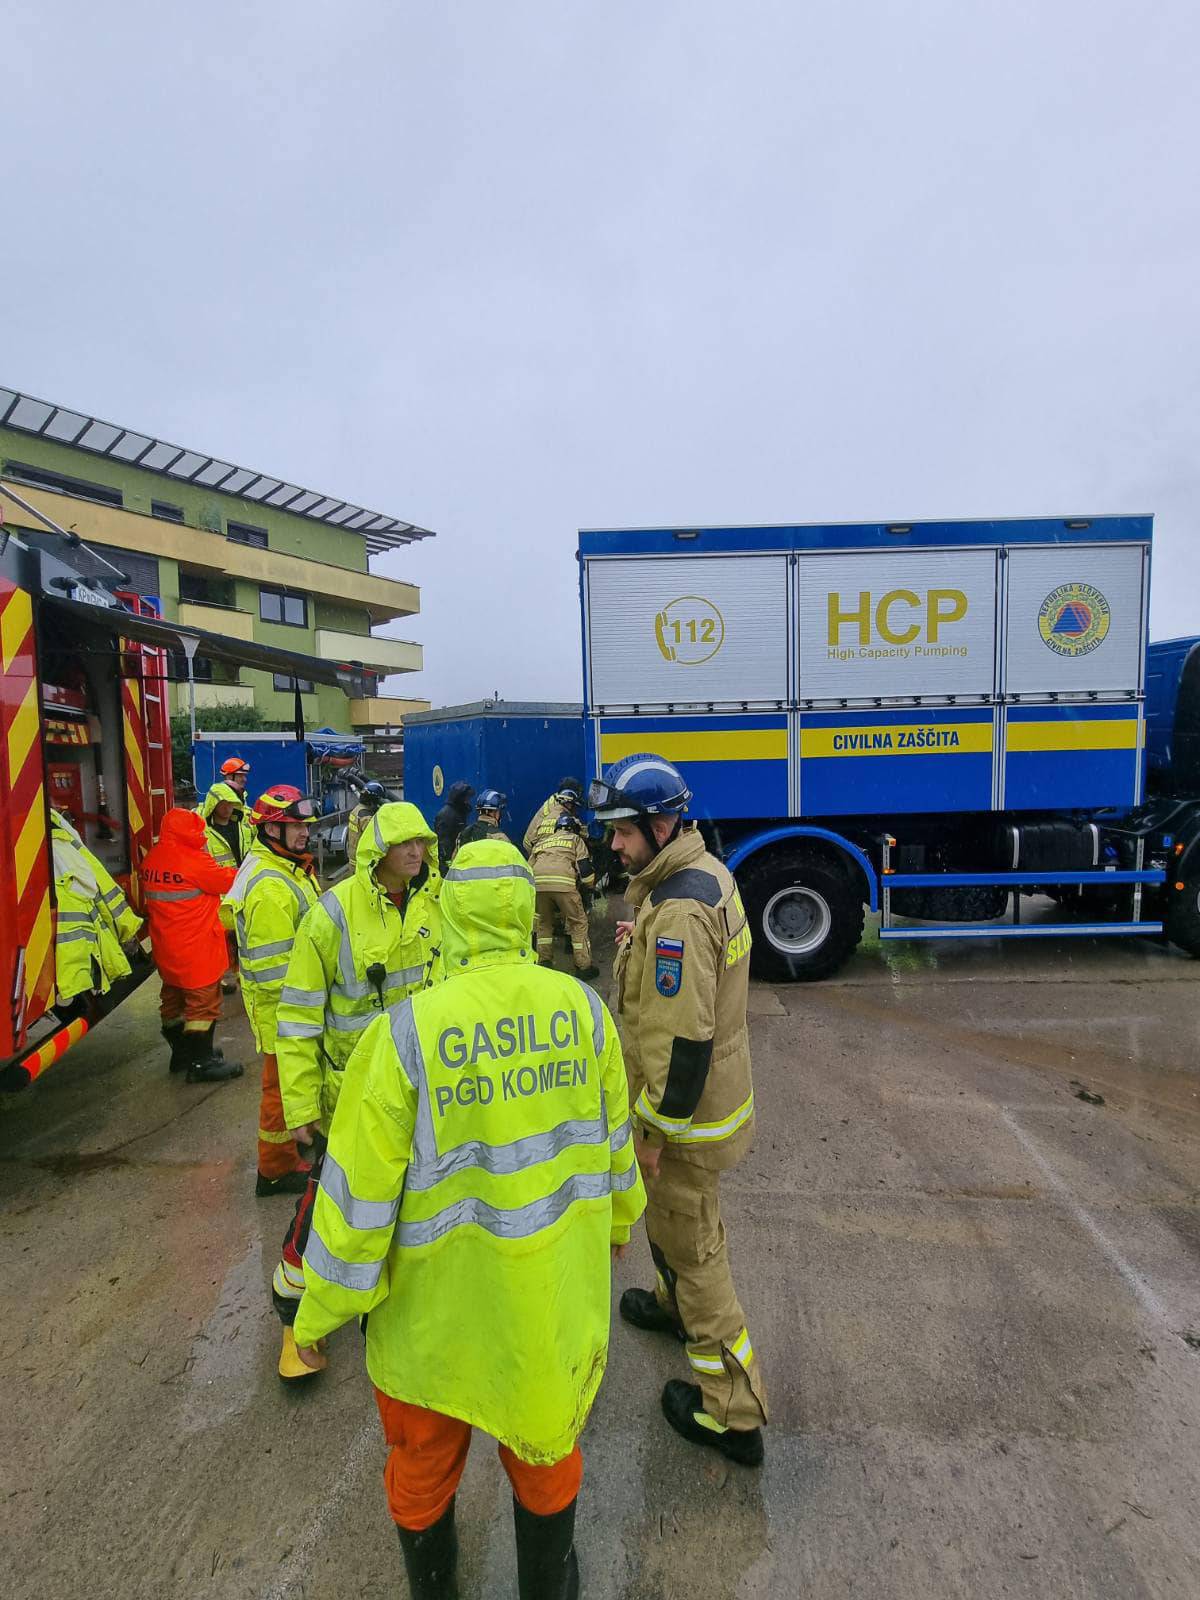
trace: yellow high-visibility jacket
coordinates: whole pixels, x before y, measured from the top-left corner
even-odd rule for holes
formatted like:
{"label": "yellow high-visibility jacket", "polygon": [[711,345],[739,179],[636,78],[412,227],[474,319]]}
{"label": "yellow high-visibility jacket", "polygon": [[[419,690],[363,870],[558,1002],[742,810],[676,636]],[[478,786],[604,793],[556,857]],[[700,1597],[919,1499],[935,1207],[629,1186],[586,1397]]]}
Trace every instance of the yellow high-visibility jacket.
{"label": "yellow high-visibility jacket", "polygon": [[364,1029],[384,1009],[436,978],[441,929],[438,900],[442,880],[429,859],[409,888],[402,912],[379,884],[375,869],[391,845],[414,839],[436,846],[436,837],[415,805],[401,802],[382,805],[360,839],[353,874],[322,894],[297,929],[276,1014],[276,1054],[288,1128],[331,1118],[348,1060]]}
{"label": "yellow high-visibility jacket", "polygon": [[221,904],[232,917],[237,940],[242,996],[258,1050],[266,1055],[276,1052],[276,1012],[299,922],[318,898],[318,886],[310,867],[275,853],[264,839],[257,838]]}
{"label": "yellow high-visibility jacket", "polygon": [[629,884],[625,896],[635,910],[634,930],[618,952],[615,969],[634,1117],[649,1142],[665,1146],[670,1157],[715,1170],[731,1166],[750,1148],[754,1111],[747,1015],[751,933],[737,886],[725,865],[707,852],[702,836],[691,826],[675,836]]}
{"label": "yellow high-visibility jacket", "polygon": [[106,993],[113,982],[132,971],[121,945],[138,935],[142,920],[130,907],[123,892],[100,860],[85,846],[79,833],[59,812],[50,809],[51,837],[57,915],[55,945],[57,999],[65,1002],[84,992]]}
{"label": "yellow high-visibility jacket", "polygon": [[[222,780],[211,786],[198,811],[206,823],[206,845],[217,864],[237,869],[255,842],[254,828],[246,821],[246,801],[244,796]],[[238,807],[237,820],[240,843],[240,858],[232,851],[226,838],[211,824],[210,819],[215,808],[222,801],[232,802]]]}
{"label": "yellow high-visibility jacket", "polygon": [[534,888],[530,871],[512,844],[486,840],[459,849],[441,891],[447,978],[375,1020],[353,1055],[333,1123],[304,1260],[305,1292],[294,1324],[297,1343],[307,1345],[367,1311],[367,1368],[376,1387],[396,1398],[464,1420],[506,1443],[521,1460],[549,1464],[569,1454],[585,1422],[604,1370],[609,1335],[612,1245],[625,1242],[646,1201],[634,1153],[621,1048],[613,1020],[597,994],[575,978],[536,965],[532,943]]}

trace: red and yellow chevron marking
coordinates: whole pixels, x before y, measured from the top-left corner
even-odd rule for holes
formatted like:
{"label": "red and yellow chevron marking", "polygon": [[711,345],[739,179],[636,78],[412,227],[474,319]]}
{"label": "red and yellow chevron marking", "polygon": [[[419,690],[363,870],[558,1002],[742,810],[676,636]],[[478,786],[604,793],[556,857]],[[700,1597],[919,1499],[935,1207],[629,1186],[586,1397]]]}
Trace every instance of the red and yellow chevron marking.
{"label": "red and yellow chevron marking", "polygon": [[[0,813],[0,835],[6,847],[0,865],[0,909],[3,929],[0,944],[0,1054],[10,1055],[20,1048],[28,1023],[41,1015],[52,1001],[54,980],[53,918],[50,897],[50,851],[47,837],[38,683],[31,595],[0,580],[0,761],[6,782]],[[23,950],[23,981],[17,984],[18,964]]]}
{"label": "red and yellow chevron marking", "polygon": [[135,909],[142,910],[140,876],[136,868],[152,844],[151,810],[147,791],[144,749],[146,740],[142,685],[137,679],[126,677],[121,680],[126,781],[127,819],[131,864],[129,899]]}
{"label": "red and yellow chevron marking", "polygon": [[78,1017],[60,1029],[18,1064],[11,1064],[8,1073],[24,1075],[16,1081],[25,1085],[35,1080],[44,1070],[55,1062],[90,1030],[87,1018]]}

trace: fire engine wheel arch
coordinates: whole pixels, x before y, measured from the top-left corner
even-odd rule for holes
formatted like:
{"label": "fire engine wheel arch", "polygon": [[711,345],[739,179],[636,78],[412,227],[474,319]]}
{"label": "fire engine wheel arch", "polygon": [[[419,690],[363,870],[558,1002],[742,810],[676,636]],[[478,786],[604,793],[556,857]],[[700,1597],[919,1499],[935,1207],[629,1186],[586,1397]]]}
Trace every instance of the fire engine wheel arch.
{"label": "fire engine wheel arch", "polygon": [[1168,939],[1193,958],[1200,958],[1200,872],[1192,871],[1182,879],[1184,886],[1181,891],[1172,885],[1167,890],[1165,921],[1165,932]]}
{"label": "fire engine wheel arch", "polygon": [[770,981],[815,981],[831,975],[843,965],[860,942],[864,924],[863,886],[857,868],[835,847],[801,839],[754,853],[736,872],[751,929],[753,941],[751,963],[754,976]]}

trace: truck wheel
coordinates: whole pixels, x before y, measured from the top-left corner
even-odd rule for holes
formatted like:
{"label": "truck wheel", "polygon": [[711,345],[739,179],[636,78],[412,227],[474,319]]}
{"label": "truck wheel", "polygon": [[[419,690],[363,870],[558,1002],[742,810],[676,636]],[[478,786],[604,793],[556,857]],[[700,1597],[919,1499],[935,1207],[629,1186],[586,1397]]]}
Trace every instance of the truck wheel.
{"label": "truck wheel", "polygon": [[755,976],[771,981],[812,981],[832,975],[846,960],[861,940],[864,918],[861,896],[847,873],[835,862],[811,850],[793,848],[750,860],[738,877],[753,937],[751,969]]}
{"label": "truck wheel", "polygon": [[1170,941],[1191,956],[1200,958],[1200,877],[1194,876],[1185,880],[1185,888],[1181,891],[1170,890],[1165,919],[1165,932]]}

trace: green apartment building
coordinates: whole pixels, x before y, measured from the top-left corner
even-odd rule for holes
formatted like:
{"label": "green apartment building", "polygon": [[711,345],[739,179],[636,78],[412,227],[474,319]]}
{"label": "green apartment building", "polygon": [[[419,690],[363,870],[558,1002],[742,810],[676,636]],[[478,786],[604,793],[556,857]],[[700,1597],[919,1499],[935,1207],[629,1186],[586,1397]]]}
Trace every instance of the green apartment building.
{"label": "green apartment building", "polygon": [[[359,662],[381,675],[420,671],[421,645],[372,634],[373,626],[419,613],[419,592],[415,585],[370,573],[370,557],[432,535],[428,530],[238,465],[0,387],[0,479],[35,510],[97,548],[128,575],[127,588],[157,600],[165,620],[331,660]],[[196,691],[197,707],[221,704],[257,705],[268,722],[291,727],[295,701],[293,680],[264,671],[200,663]],[[397,727],[406,712],[428,709],[428,701],[382,694],[349,701],[338,689],[300,682],[306,725],[361,732]],[[38,535],[41,523],[6,497],[0,497],[5,526]],[[186,684],[175,688],[177,710],[187,709]]]}

